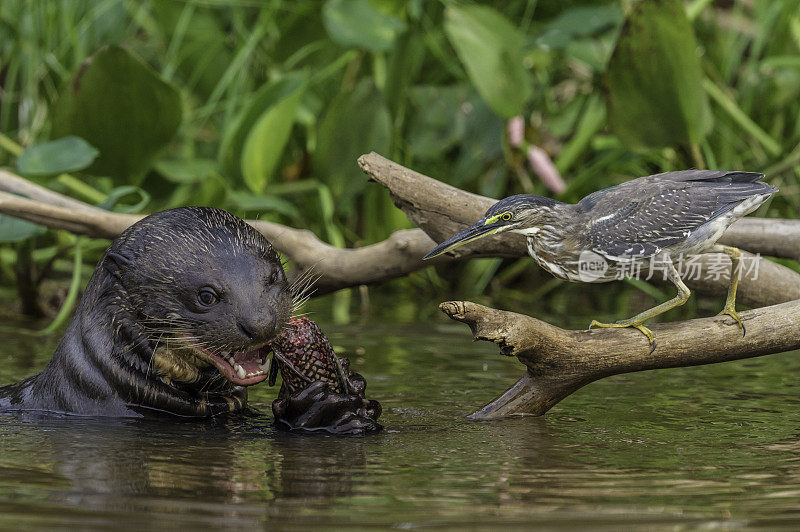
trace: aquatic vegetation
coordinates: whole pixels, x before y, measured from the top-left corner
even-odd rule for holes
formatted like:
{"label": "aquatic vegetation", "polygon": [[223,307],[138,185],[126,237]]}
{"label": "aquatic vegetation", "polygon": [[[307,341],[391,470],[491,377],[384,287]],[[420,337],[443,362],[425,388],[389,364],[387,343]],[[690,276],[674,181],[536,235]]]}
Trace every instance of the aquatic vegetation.
{"label": "aquatic vegetation", "polygon": [[[318,2],[109,2],[3,3],[0,10],[0,163],[53,189],[117,212],[147,212],[188,204],[216,205],[244,217],[265,219],[310,229],[335,246],[358,246],[382,240],[394,230],[411,226],[382,190],[367,185],[354,160],[371,149],[458,187],[495,197],[530,191],[569,202],[634,176],[698,166],[762,172],[784,192],[759,211],[785,217],[797,216],[800,127],[798,16],[794,2],[712,4],[706,1],[637,3],[511,1],[501,5],[416,2]],[[500,296],[514,307],[539,301],[543,311],[560,316],[577,300],[617,315],[644,304],[659,291],[631,283],[617,288],[612,299],[550,282],[544,273],[519,261],[489,259],[418,274],[385,287],[396,298],[408,293],[436,294],[437,300],[452,292],[489,301]],[[96,259],[103,245],[0,216],[0,289],[6,298],[17,297],[29,315],[53,311],[41,289],[48,279],[73,276],[78,245],[87,264]],[[337,320],[346,321],[354,299],[346,290],[333,296],[331,309]],[[431,313],[429,302],[410,298],[402,315]]]}

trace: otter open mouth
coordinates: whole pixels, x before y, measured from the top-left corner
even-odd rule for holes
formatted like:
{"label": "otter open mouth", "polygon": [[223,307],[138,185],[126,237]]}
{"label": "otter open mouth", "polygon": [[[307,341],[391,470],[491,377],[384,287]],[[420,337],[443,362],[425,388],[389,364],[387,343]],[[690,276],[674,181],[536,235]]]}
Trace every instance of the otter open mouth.
{"label": "otter open mouth", "polygon": [[222,375],[235,385],[240,386],[250,386],[264,381],[269,374],[271,358],[269,356],[271,352],[270,346],[266,346],[248,351],[214,353],[202,347],[194,345],[194,347],[208,358],[217,368]]}

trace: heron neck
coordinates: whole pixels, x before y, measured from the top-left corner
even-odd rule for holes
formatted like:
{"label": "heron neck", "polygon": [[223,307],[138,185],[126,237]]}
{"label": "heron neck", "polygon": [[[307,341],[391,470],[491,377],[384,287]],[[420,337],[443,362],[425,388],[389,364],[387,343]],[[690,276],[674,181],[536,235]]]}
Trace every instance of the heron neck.
{"label": "heron neck", "polygon": [[555,229],[567,222],[575,221],[579,214],[577,205],[565,203],[557,202],[549,206],[538,209],[536,213],[528,219],[524,226],[510,231],[530,237],[538,235],[543,232],[559,232]]}

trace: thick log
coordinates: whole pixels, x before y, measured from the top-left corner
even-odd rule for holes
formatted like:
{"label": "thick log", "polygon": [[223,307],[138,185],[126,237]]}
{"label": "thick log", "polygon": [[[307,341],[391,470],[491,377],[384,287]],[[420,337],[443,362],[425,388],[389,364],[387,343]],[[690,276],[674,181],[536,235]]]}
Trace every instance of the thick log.
{"label": "thick log", "polygon": [[648,339],[635,329],[565,330],[528,316],[494,309],[470,302],[452,301],[440,304],[440,309],[451,318],[469,325],[475,340],[486,340],[498,345],[502,355],[517,357],[527,368],[525,375],[509,390],[470,416],[473,419],[486,420],[518,415],[542,415],[560,401],[580,388],[596,380],[613,375],[638,371],[708,364],[766,355],[800,348],[800,300],[741,312],[747,331],[746,336],[731,318],[723,316],[649,325],[657,340],[656,349],[651,354]]}

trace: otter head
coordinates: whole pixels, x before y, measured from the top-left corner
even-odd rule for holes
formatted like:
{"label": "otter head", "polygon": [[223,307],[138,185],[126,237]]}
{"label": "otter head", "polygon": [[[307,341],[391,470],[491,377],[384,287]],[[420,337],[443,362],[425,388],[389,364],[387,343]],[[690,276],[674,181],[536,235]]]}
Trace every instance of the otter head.
{"label": "otter head", "polygon": [[281,332],[292,312],[292,296],[278,255],[266,239],[242,220],[219,208],[187,207],[156,213],[131,226],[109,248],[102,263],[124,288],[128,310],[152,343],[155,369],[161,369],[168,377],[196,382],[203,367],[213,366],[233,384],[243,386],[255,384],[267,378],[267,344]]}

